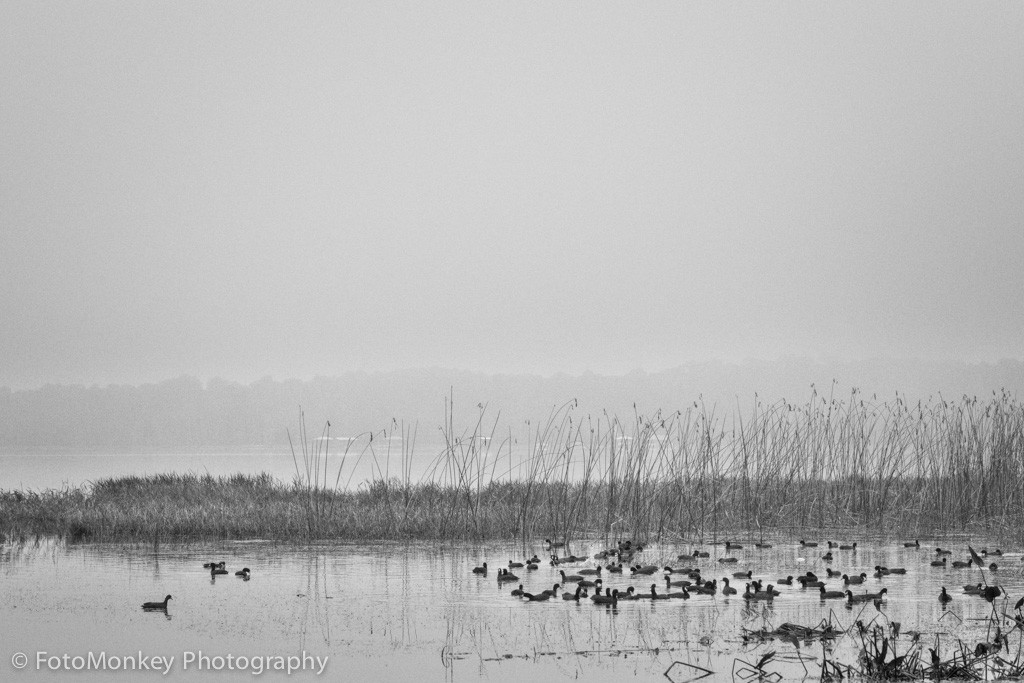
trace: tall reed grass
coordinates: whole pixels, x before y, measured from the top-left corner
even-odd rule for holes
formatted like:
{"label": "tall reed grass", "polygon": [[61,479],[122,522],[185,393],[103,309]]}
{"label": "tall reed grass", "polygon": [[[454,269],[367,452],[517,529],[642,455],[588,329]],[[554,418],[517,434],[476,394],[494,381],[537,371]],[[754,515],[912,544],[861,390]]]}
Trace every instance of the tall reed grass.
{"label": "tall reed grass", "polygon": [[[441,451],[416,481],[412,475],[416,427],[394,421],[387,429],[350,438],[332,452],[329,422],[317,438],[310,438],[301,415],[293,483],[278,482],[265,475],[221,478],[182,475],[104,480],[91,488],[42,493],[0,492],[0,533],[66,533],[74,537],[212,536],[287,538],[575,538],[583,535],[712,539],[723,533],[768,536],[793,529],[860,528],[870,534],[915,536],[968,530],[1024,539],[1024,406],[1009,394],[910,403],[899,395],[887,402],[853,392],[842,400],[813,390],[806,404],[753,402],[751,408],[728,411],[696,401],[685,410],[646,416],[579,415],[575,400],[553,409],[544,421],[517,429],[500,427],[500,416],[489,418],[482,404],[476,421],[464,428],[454,425],[451,398],[446,399]],[[371,478],[353,482],[353,472],[369,458]]]}

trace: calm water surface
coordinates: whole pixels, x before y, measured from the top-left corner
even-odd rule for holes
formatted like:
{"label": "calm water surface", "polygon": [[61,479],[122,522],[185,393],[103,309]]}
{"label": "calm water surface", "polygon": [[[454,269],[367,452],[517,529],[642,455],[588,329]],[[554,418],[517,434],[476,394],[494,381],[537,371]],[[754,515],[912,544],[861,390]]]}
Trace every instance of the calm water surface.
{"label": "calm water surface", "polygon": [[[745,602],[737,597],[695,596],[689,600],[622,602],[616,609],[559,600],[531,604],[509,596],[514,585],[497,585],[494,568],[536,552],[545,557],[543,545],[407,544],[293,546],[262,542],[145,546],[95,544],[72,545],[51,541],[6,544],[0,555],[0,679],[20,681],[165,679],[157,672],[37,672],[36,653],[174,656],[169,680],[253,680],[253,672],[183,670],[186,652],[216,657],[301,655],[327,658],[326,672],[263,673],[262,680],[563,680],[618,681],[625,677],[657,681],[674,661],[690,662],[717,672],[713,680],[727,679],[738,660],[751,662],[773,649],[780,659],[768,668],[792,680],[816,680],[822,654],[821,643],[745,643],[744,629],[774,628],[786,622],[812,626],[831,615],[844,628],[856,620],[901,621],[903,632],[919,631],[926,647],[960,638],[972,644],[983,638],[990,607],[983,599],[962,595],[962,585],[979,581],[979,571],[930,568],[935,545],[966,551],[966,539],[945,538],[908,550],[895,543],[860,543],[857,551],[835,551],[831,566],[819,558],[825,549],[803,549],[789,539],[769,550],[734,550],[738,565],[719,565],[723,546],[710,547],[712,558],[697,562],[708,578],[748,569],[767,582],[812,570],[823,576],[828,565],[847,573],[868,572],[868,583],[855,592],[889,588],[882,615],[872,605],[847,611],[841,601],[822,602],[815,592],[786,587],[773,604]],[[1013,602],[1024,593],[1021,554],[1005,548],[995,580],[1007,589]],[[694,546],[665,544],[647,549],[638,557],[644,564],[681,566],[676,556]],[[528,591],[539,592],[557,581],[557,570],[544,563],[538,571],[516,570]],[[851,634],[836,641],[829,656],[843,662],[854,662],[856,641]],[[869,577],[876,564],[907,567],[908,575],[877,580]],[[652,579],[626,576],[608,579],[608,586],[649,589]],[[211,580],[203,562],[223,559],[232,574]],[[142,612],[140,604],[172,594],[168,612]],[[18,651],[29,655],[29,667],[18,672],[10,660]],[[591,556],[603,543],[578,543],[570,550]],[[944,584],[955,598],[945,610],[936,597]],[[471,574],[471,568],[486,560],[493,569],[486,578]],[[232,573],[244,566],[252,569],[252,580],[244,581]],[[840,580],[828,580],[829,589],[842,588]],[[595,566],[593,559],[574,567]]]}

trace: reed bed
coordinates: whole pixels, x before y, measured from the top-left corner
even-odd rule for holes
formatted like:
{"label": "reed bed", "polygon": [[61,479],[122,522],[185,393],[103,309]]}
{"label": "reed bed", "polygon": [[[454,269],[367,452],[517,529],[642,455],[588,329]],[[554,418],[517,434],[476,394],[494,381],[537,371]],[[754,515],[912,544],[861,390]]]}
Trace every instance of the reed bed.
{"label": "reed bed", "polygon": [[[871,535],[925,536],[930,533],[981,532],[1024,541],[1024,407],[1010,394],[911,403],[900,397],[882,402],[854,391],[842,399],[813,392],[806,403],[764,403],[756,398],[749,409],[692,404],[685,410],[622,419],[609,415],[578,415],[575,400],[555,408],[541,423],[506,428],[481,405],[478,420],[464,428],[454,425],[451,399],[446,401],[440,452],[417,479],[412,476],[416,427],[394,421],[388,428],[344,440],[344,446],[331,451],[330,424],[311,439],[301,416],[293,482],[279,482],[264,474],[216,478],[191,474],[117,478],[66,491],[0,492],[0,531],[9,534],[58,533],[74,538],[224,537],[267,538],[443,539],[616,537],[713,540],[723,534],[765,537],[800,529],[858,528]],[[353,482],[353,471],[369,462],[373,476]]]}

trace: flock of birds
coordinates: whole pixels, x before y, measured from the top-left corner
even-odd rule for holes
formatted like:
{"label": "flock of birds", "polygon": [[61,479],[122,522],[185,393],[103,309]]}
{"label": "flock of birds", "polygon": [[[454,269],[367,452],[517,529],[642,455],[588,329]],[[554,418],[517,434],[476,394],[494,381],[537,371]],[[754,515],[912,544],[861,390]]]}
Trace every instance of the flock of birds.
{"label": "flock of birds", "polygon": [[[537,593],[525,592],[523,582],[510,592],[512,596],[534,602],[558,599],[578,601],[588,598],[595,604],[614,605],[621,601],[640,600],[688,599],[695,595],[737,595],[746,601],[771,601],[782,593],[777,587],[799,584],[802,590],[816,589],[821,600],[844,600],[847,607],[870,602],[879,610],[889,590],[883,586],[878,592],[855,593],[853,589],[866,583],[867,573],[847,574],[826,566],[826,576],[820,577],[810,570],[803,575],[781,577],[773,584],[754,579],[752,570],[735,572],[720,579],[705,577],[697,566],[680,567],[634,564],[637,555],[643,551],[643,545],[627,541],[592,555],[596,565],[567,573],[563,565],[587,562],[592,558],[570,555],[560,557],[554,552],[546,563],[559,574],[560,580],[550,588]],[[969,547],[969,559],[950,561],[951,550],[936,547],[936,559],[929,564],[934,567],[968,568],[975,566],[997,572],[998,566],[994,561],[986,565],[988,557],[1002,557],[1002,551],[982,549],[980,553]],[[605,577],[624,576],[628,573],[634,579],[662,573],[664,584],[660,591],[657,581],[651,583],[649,591],[640,592],[632,585],[622,590],[605,586]],[[508,565],[497,569],[497,581],[499,585],[521,581],[514,571],[536,572],[543,562],[535,555],[521,562],[508,561]],[[962,586],[964,594],[982,597],[991,602],[1004,593],[999,586],[976,583]],[[819,557],[827,564],[837,558],[833,551],[857,551],[857,543],[845,544],[827,541],[827,550]],[[907,574],[907,568],[876,565],[873,577],[878,579]],[[691,553],[678,555],[677,559],[688,563],[711,557],[709,551],[695,550]],[[954,599],[943,585],[937,599],[944,605]],[[1020,613],[1024,605],[1024,596],[1014,604],[1018,621],[1024,624],[1024,617]],[[842,580],[842,590],[831,590],[826,587],[826,579]],[[566,544],[545,539],[548,552],[564,548]],[[723,566],[739,563],[738,557],[727,556],[716,559]],[[475,575],[489,576],[488,563],[471,570]],[[743,549],[743,545],[725,541],[726,552]],[[816,549],[819,543],[800,540],[799,548]],[[905,548],[921,548],[919,540],[903,543]],[[744,581],[744,590],[741,594],[731,581]],[[757,549],[772,548],[769,543],[754,543]]]}
{"label": "flock of birds", "polygon": [[[229,575],[225,561],[204,563],[202,568],[210,570],[211,581],[215,580],[217,576]],[[143,611],[159,611],[166,612],[168,607],[168,602],[172,599],[172,595],[167,595],[162,601],[146,602],[142,604]],[[246,567],[233,573],[235,576],[241,578],[245,581],[249,581],[251,572],[249,568]]]}

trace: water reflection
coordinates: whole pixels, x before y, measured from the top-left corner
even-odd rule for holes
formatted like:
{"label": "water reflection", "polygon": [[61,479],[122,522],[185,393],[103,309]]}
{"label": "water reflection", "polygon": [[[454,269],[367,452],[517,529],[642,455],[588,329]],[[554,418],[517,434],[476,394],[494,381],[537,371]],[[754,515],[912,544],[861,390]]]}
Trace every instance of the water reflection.
{"label": "water reflection", "polygon": [[[789,679],[814,678],[825,658],[854,663],[861,642],[860,628],[830,640],[771,635],[786,623],[815,628],[830,623],[843,632],[860,622],[865,630],[897,628],[899,650],[929,646],[945,652],[959,639],[971,644],[985,640],[993,605],[978,597],[961,594],[961,586],[978,581],[980,572],[930,567],[933,549],[860,542],[856,551],[841,551],[830,565],[848,574],[869,573],[861,592],[888,588],[887,601],[840,607],[837,601],[821,601],[817,590],[786,586],[773,601],[745,601],[740,596],[694,595],[689,600],[623,601],[614,606],[596,606],[588,600],[532,603],[510,597],[511,584],[499,585],[494,574],[475,576],[469,570],[487,558],[498,566],[541,550],[512,544],[471,545],[418,543],[287,545],[271,543],[232,543],[177,545],[68,545],[48,538],[0,547],[0,639],[11,651],[130,652],[141,650],[170,655],[201,650],[218,654],[311,654],[330,657],[328,672],[367,679],[475,680],[480,676],[617,680],[624,675],[657,678],[677,660],[722,673],[755,663],[769,651],[777,652],[769,667]],[[740,568],[767,583],[789,574],[826,573],[820,555],[792,543],[776,542],[773,548],[732,550]],[[537,593],[557,581],[557,569],[544,563],[539,570],[520,574],[525,590]],[[670,566],[685,548],[665,544],[644,551],[644,562]],[[175,597],[163,620],[139,610],[140,603],[168,593]],[[608,588],[648,590],[651,577],[604,576]],[[1022,572],[1000,570],[999,580],[1015,602],[1024,590]],[[719,581],[729,574],[712,558],[688,561]],[[908,567],[907,576],[869,577],[875,565]],[[224,560],[230,574],[212,578],[203,563]],[[937,599],[943,584],[954,598],[947,606]],[[595,542],[573,550],[590,555],[602,546]],[[251,567],[251,581],[233,575],[241,567]],[[1004,565],[1020,566],[1019,556],[1004,557]],[[830,579],[829,589],[842,588],[840,580]],[[220,678],[232,678],[231,672],[213,672]],[[957,547],[952,538],[940,543]]]}

